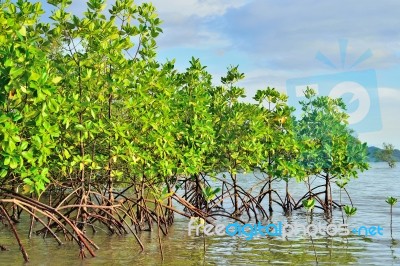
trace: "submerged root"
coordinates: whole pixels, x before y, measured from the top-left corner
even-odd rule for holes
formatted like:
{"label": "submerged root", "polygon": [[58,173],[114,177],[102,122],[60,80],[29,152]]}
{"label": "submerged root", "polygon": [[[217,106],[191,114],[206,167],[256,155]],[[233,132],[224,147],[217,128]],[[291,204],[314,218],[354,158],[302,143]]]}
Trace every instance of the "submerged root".
{"label": "submerged root", "polygon": [[83,243],[84,249],[88,251],[93,258],[95,255],[93,248],[98,249],[98,247],[68,218],[62,214],[59,210],[33,199],[3,188],[0,188],[3,193],[0,199],[0,209],[8,221],[16,239],[20,246],[21,252],[23,252],[24,261],[28,261],[28,257],[19,239],[18,234],[13,223],[12,222],[7,211],[7,205],[15,205],[25,211],[42,224],[46,228],[46,232],[49,232],[56,240],[60,245],[62,242],[50,226],[43,222],[42,217],[47,218],[50,222],[55,224],[58,230],[62,232],[76,242],[80,249]]}

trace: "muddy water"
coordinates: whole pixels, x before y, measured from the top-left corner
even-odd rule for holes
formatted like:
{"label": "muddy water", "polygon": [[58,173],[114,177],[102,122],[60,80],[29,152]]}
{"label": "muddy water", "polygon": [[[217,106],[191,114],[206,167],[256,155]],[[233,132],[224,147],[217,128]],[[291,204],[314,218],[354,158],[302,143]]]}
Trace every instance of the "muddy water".
{"label": "muddy water", "polygon": [[[163,238],[164,261],[162,262],[156,233],[148,232],[141,232],[140,237],[145,246],[145,252],[139,253],[140,249],[133,236],[129,235],[124,237],[110,236],[100,231],[91,237],[100,247],[95,258],[91,258],[81,261],[78,257],[78,251],[76,245],[69,243],[60,246],[52,239],[42,239],[39,235],[30,240],[26,238],[27,228],[22,225],[18,225],[31,262],[25,264],[11,234],[6,228],[0,226],[0,243],[8,247],[9,251],[0,252],[0,265],[138,265],[269,265],[315,265],[315,257],[314,248],[320,265],[400,265],[400,202],[395,206],[393,216],[393,240],[390,236],[389,226],[390,222],[389,207],[385,202],[385,198],[390,195],[400,199],[400,167],[389,169],[384,163],[372,164],[372,169],[362,174],[348,185],[348,190],[352,196],[353,202],[358,209],[356,215],[348,220],[349,228],[379,226],[383,227],[383,235],[368,236],[355,234],[345,237],[337,237],[318,236],[313,239],[314,247],[308,237],[301,234],[283,240],[279,237],[255,237],[251,240],[246,240],[242,237],[218,236],[208,237],[204,240],[200,237],[188,236],[188,221],[181,217],[177,217],[169,235]],[[277,207],[271,221],[287,223],[291,222],[306,223],[309,218],[303,211],[295,211],[291,217],[284,217]],[[304,192],[304,184],[291,183],[290,188],[296,199]],[[252,174],[241,177],[249,187],[258,181]],[[319,221],[326,224],[321,213],[316,212],[313,217],[314,222]],[[341,223],[341,212],[335,211],[335,223]],[[348,202],[347,196],[343,195],[343,202]],[[278,188],[283,191],[283,186]]]}

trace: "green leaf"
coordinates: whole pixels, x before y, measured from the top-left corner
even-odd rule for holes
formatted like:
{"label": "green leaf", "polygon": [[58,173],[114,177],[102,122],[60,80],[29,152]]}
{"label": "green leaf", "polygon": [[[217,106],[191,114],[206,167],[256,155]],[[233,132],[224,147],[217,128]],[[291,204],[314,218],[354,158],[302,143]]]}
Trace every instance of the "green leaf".
{"label": "green leaf", "polygon": [[20,149],[23,150],[24,150],[28,147],[29,143],[27,141],[23,141],[20,146]]}
{"label": "green leaf", "polygon": [[9,165],[11,160],[10,157],[5,157],[5,158],[3,162],[4,165]]}
{"label": "green leaf", "polygon": [[16,169],[18,166],[18,162],[16,158],[12,158],[9,165],[11,169]]}
{"label": "green leaf", "polygon": [[52,81],[55,85],[56,84],[59,83],[62,79],[62,78],[58,76],[58,77],[53,78]]}
{"label": "green leaf", "polygon": [[21,35],[25,37],[27,32],[26,31],[26,27],[24,26],[23,25],[19,31],[18,31]]}
{"label": "green leaf", "polygon": [[4,178],[7,174],[7,170],[3,169],[1,169],[0,172],[0,178]]}
{"label": "green leaf", "polygon": [[14,135],[13,137],[12,135],[12,139],[16,142],[21,142],[21,140],[19,136],[18,135]]}
{"label": "green leaf", "polygon": [[343,209],[345,212],[347,216],[352,216],[356,214],[357,208],[354,207],[349,205],[347,205],[343,207]]}
{"label": "green leaf", "polygon": [[[33,81],[37,81],[39,80],[41,76],[35,72],[31,72],[30,78],[29,79]],[[26,92],[26,87],[25,90],[24,92]]]}
{"label": "green leaf", "polygon": [[315,199],[313,198],[311,199],[306,199],[302,201],[303,206],[308,210],[312,210],[315,206]]}
{"label": "green leaf", "polygon": [[24,151],[21,153],[23,157],[24,158],[28,160],[28,161],[32,161],[34,158],[33,159],[33,154],[32,150],[28,150],[30,151]]}
{"label": "green leaf", "polygon": [[27,88],[26,90],[26,86],[21,86],[20,88],[23,93],[28,93]]}
{"label": "green leaf", "polygon": [[65,149],[64,148],[63,153],[66,159],[69,159],[71,156],[69,152],[67,152],[69,151]]}
{"label": "green leaf", "polygon": [[388,197],[386,200],[387,203],[392,206],[396,204],[398,200],[397,198],[392,197]]}
{"label": "green leaf", "polygon": [[76,126],[75,124],[75,129],[80,130],[84,130],[85,129],[83,125],[79,124],[77,124]]}

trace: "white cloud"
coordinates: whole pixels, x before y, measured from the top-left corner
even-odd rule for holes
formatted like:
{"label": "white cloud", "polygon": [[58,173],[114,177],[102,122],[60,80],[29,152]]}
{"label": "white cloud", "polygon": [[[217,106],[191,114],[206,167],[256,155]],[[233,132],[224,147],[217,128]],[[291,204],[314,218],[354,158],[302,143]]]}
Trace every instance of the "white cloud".
{"label": "white cloud", "polygon": [[248,1],[242,0],[178,0],[155,0],[151,2],[157,7],[158,11],[162,14],[174,15],[177,20],[181,20],[188,17],[195,16],[205,18],[203,17],[216,16],[221,16],[230,8],[238,8],[244,5]]}
{"label": "white cloud", "polygon": [[225,37],[231,39],[235,49],[247,51],[252,59],[281,68],[306,68],[315,63],[314,57],[316,52],[320,51],[329,55],[334,60],[340,58],[337,43],[339,39],[349,39],[348,59],[355,58],[367,49],[371,49],[374,56],[364,64],[374,67],[398,64],[400,59],[395,55],[400,49],[398,41],[400,37],[398,9],[400,11],[400,2],[391,0],[375,1],[347,1],[342,0],[332,1],[317,1],[307,0],[288,3],[287,1],[255,0],[239,9],[233,9],[228,11],[225,16],[225,27],[222,31]]}
{"label": "white cloud", "polygon": [[230,45],[230,40],[221,35],[220,28],[209,24],[222,17],[228,10],[239,8],[249,1],[247,0],[237,0],[233,1],[227,0],[171,0],[167,1],[163,0],[156,0],[152,2],[156,8],[163,23],[162,27],[164,32],[159,39],[159,47],[164,48],[180,46],[189,47],[197,47],[197,48],[214,46],[223,47]]}

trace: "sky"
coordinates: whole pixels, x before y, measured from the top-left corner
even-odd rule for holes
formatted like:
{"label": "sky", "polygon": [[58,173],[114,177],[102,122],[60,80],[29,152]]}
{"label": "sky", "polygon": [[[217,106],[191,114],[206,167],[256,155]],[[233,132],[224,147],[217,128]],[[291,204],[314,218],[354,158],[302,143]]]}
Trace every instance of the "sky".
{"label": "sky", "polygon": [[[319,94],[343,98],[348,107],[351,125],[356,131],[360,139],[371,145],[380,146],[385,142],[394,144],[396,148],[400,147],[400,0],[363,1],[345,0],[326,1],[306,0],[291,1],[282,0],[153,0],[154,4],[162,21],[163,34],[158,37],[158,57],[161,62],[175,58],[177,68],[183,70],[189,66],[189,61],[192,56],[200,59],[214,77],[214,82],[218,84],[220,77],[225,74],[228,66],[237,64],[247,78],[239,84],[245,88],[248,96],[244,101],[250,101],[257,90],[270,86],[288,94],[290,103],[296,106],[306,86],[310,86],[317,90]],[[86,9],[84,1],[73,1],[71,10],[78,12]]]}

